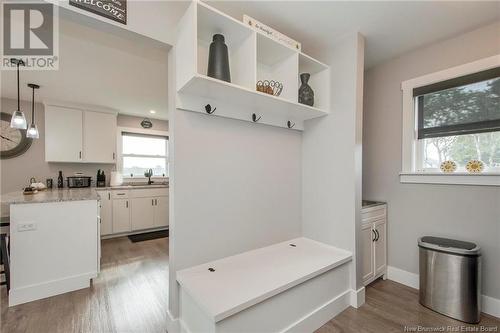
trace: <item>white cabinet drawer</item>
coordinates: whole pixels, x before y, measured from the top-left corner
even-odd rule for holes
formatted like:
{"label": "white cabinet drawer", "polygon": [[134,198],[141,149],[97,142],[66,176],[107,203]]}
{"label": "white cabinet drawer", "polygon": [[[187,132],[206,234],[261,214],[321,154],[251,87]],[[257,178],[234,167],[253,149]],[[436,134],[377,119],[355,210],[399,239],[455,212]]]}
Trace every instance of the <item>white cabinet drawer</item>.
{"label": "white cabinet drawer", "polygon": [[155,197],[168,196],[168,188],[153,188],[151,189],[136,189],[130,190],[130,198],[138,198],[151,197]]}
{"label": "white cabinet drawer", "polygon": [[118,199],[129,198],[129,191],[127,190],[112,190],[111,193],[111,198],[114,199]]}

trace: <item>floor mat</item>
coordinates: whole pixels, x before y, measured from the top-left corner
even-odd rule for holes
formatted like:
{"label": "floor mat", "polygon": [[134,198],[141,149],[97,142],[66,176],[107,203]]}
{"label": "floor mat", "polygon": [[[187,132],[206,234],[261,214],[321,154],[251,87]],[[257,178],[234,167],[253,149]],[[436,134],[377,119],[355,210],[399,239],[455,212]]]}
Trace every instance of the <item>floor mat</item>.
{"label": "floor mat", "polygon": [[133,235],[129,235],[128,237],[133,243],[150,240],[161,238],[164,238],[169,236],[169,230],[167,229],[168,230],[163,230],[145,233]]}

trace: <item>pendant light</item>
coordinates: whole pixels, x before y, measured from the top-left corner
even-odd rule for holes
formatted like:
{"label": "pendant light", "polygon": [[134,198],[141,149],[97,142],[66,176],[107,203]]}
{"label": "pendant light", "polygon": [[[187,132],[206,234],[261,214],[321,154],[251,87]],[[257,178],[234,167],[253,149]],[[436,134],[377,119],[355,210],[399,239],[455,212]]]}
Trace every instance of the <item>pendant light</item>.
{"label": "pendant light", "polygon": [[32,88],[32,103],[31,108],[32,112],[31,117],[31,123],[26,133],[26,137],[28,138],[37,139],[39,138],[39,132],[35,123],[35,89],[39,89],[41,87],[40,86],[29,82],[28,87]]}
{"label": "pendant light", "polygon": [[19,66],[21,65],[25,65],[23,61],[20,59],[16,59],[12,58],[10,63],[18,65],[17,66],[17,110],[12,114],[10,126],[12,128],[22,129],[26,129],[27,127],[27,123],[26,118],[24,114],[20,109],[20,87],[19,70]]}

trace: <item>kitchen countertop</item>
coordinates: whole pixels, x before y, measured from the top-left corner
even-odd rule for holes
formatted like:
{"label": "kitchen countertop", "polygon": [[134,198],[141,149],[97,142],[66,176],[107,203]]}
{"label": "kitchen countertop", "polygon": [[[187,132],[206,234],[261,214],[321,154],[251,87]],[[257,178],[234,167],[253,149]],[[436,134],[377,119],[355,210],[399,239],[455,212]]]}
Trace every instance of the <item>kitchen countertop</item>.
{"label": "kitchen countertop", "polygon": [[62,189],[55,189],[40,191],[36,194],[24,195],[22,191],[12,192],[1,196],[1,202],[5,204],[18,204],[41,203],[55,202],[72,201],[95,200],[100,199],[94,188],[64,188]]}
{"label": "kitchen countertop", "polygon": [[18,204],[39,203],[56,202],[71,201],[94,200],[98,200],[99,196],[98,191],[105,190],[118,190],[141,189],[155,189],[168,188],[168,184],[159,184],[157,185],[128,185],[108,187],[102,187],[98,188],[94,187],[84,188],[71,188],[55,189],[40,191],[35,194],[24,195],[22,191],[11,192],[1,196],[1,202],[4,204]]}

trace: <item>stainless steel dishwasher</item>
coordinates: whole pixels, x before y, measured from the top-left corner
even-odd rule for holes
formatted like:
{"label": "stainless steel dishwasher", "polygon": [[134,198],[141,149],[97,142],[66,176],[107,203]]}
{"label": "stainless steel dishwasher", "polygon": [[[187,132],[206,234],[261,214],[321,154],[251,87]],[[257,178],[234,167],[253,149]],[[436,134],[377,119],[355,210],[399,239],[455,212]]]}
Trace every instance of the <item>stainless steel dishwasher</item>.
{"label": "stainless steel dishwasher", "polygon": [[425,306],[444,315],[469,323],[476,323],[480,321],[481,301],[481,254],[480,249],[476,244],[468,242],[444,238],[426,236],[418,239],[419,253],[420,286],[419,295],[420,303]]}

